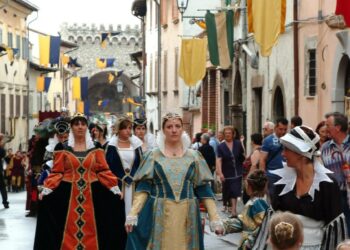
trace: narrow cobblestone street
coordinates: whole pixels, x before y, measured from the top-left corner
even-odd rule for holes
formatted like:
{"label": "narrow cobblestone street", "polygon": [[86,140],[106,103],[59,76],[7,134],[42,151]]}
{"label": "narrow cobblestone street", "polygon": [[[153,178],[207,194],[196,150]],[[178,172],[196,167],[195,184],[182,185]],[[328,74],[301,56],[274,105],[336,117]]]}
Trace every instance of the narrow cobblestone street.
{"label": "narrow cobblestone street", "polygon": [[[25,217],[25,210],[24,210],[26,194],[25,192],[21,192],[17,193],[9,193],[10,208],[8,209],[0,208],[0,249],[13,250],[28,250],[32,249],[36,223],[36,218]],[[213,233],[211,233],[207,222],[205,230],[205,234],[204,238],[205,242],[205,249],[210,250],[214,250],[221,249],[219,250],[237,249],[237,245],[239,241],[240,237],[239,233],[227,235],[222,237],[218,237]],[[221,209],[221,202],[217,202],[220,211]],[[227,217],[223,213],[221,213],[221,217]]]}

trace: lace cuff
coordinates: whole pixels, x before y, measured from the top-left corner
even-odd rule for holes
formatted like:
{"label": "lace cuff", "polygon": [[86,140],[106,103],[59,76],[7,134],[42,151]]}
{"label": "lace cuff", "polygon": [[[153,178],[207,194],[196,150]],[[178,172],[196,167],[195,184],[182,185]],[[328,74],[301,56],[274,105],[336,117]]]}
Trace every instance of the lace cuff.
{"label": "lace cuff", "polygon": [[110,191],[114,194],[120,195],[121,193],[119,186],[115,186],[111,188]]}
{"label": "lace cuff", "polygon": [[138,216],[130,216],[129,214],[126,218],[125,226],[126,225],[137,226],[138,220]]}
{"label": "lace cuff", "polygon": [[223,229],[221,230],[225,231],[224,229],[223,222],[220,220],[216,220],[214,221],[210,221],[209,226],[210,226],[210,230],[213,232],[214,232],[219,229]]}
{"label": "lace cuff", "polygon": [[41,192],[41,194],[45,196],[45,195],[49,195],[52,191],[53,193],[53,190],[49,188],[44,187]]}

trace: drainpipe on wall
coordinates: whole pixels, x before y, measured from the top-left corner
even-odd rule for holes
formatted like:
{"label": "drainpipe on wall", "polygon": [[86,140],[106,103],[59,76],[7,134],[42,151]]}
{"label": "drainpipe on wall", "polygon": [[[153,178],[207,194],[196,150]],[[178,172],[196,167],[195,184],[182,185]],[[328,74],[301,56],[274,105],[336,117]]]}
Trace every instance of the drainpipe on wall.
{"label": "drainpipe on wall", "polygon": [[299,49],[298,42],[299,38],[298,27],[298,21],[297,23],[298,17],[298,0],[294,0],[293,7],[293,31],[294,59],[294,83],[295,81],[294,92],[295,97],[294,100],[294,115],[299,115]]}
{"label": "drainpipe on wall", "polygon": [[157,99],[158,103],[158,131],[162,130],[161,129],[161,116],[162,118],[161,109],[162,111],[161,104],[161,60],[161,16],[161,11],[162,1],[160,0],[152,0],[156,3],[156,7],[158,8],[157,18],[158,26],[158,50],[157,54],[158,60],[158,80],[157,84],[158,88],[158,95]]}
{"label": "drainpipe on wall", "polygon": [[[30,33],[29,31],[29,27],[31,23],[38,19],[38,11],[36,11],[36,17],[27,24],[27,31],[26,29],[27,35],[27,51],[28,55],[27,62],[27,128],[26,139],[26,143],[28,142],[30,133],[30,118],[29,114],[30,100],[30,42],[29,37]],[[27,150],[29,146],[30,145],[27,145]]]}

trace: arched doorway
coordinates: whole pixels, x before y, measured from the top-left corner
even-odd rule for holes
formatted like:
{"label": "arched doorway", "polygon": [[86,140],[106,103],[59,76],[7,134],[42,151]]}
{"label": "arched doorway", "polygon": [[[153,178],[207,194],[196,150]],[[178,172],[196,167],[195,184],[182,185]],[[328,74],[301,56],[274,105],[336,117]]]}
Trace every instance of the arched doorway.
{"label": "arched doorway", "polygon": [[346,113],[350,118],[350,60],[349,56],[345,54],[346,55],[343,55],[339,63],[336,86],[335,85],[334,94],[335,94],[332,101],[333,106],[333,110],[343,113]]}
{"label": "arched doorway", "polygon": [[243,125],[243,115],[242,98],[243,94],[242,89],[242,84],[240,72],[237,69],[235,76],[233,92],[233,96],[232,115],[232,124],[241,134],[245,134],[245,131],[242,130],[244,129]]}
{"label": "arched doorway", "polygon": [[[134,111],[131,103],[125,103],[126,98],[131,97],[139,96],[139,90],[138,86],[134,84],[128,76],[124,74],[117,76],[115,71],[104,71],[96,74],[92,76],[89,80],[88,97],[90,108],[90,113],[103,112],[107,112],[113,114],[119,114]],[[110,83],[109,79],[111,76],[111,74],[114,75],[114,79]]]}
{"label": "arched doorway", "polygon": [[282,90],[278,85],[275,90],[275,92],[273,102],[273,116],[275,120],[279,118],[281,118],[285,117],[284,104],[284,99],[283,95]]}

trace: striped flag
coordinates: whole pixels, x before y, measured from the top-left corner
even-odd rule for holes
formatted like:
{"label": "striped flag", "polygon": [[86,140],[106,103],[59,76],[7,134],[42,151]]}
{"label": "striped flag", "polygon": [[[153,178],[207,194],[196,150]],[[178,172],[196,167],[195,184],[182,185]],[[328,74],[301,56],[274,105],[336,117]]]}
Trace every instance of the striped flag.
{"label": "striped flag", "polygon": [[72,80],[72,98],[76,100],[86,100],[88,97],[88,77],[73,77]]}
{"label": "striped flag", "polygon": [[52,78],[50,77],[39,76],[38,78],[37,76],[37,84],[36,86],[37,92],[44,92],[42,91],[48,92],[49,90],[49,89],[51,82]]}
{"label": "striped flag", "polygon": [[40,64],[42,65],[55,64],[59,64],[60,54],[60,46],[61,40],[60,36],[53,36],[39,35],[40,60]]}
{"label": "striped flag", "polygon": [[44,91],[47,92],[49,91],[50,86],[52,78],[50,77],[45,77],[44,84]]}
{"label": "striped flag", "polygon": [[97,58],[96,60],[96,64],[98,68],[103,69],[109,67],[114,67],[115,58]]}
{"label": "striped flag", "polygon": [[121,33],[119,32],[113,32],[109,33],[101,33],[101,46],[102,48],[106,48],[107,44],[107,39],[108,37],[112,37],[117,35]]}
{"label": "striped flag", "polygon": [[230,67],[232,63],[233,59],[234,50],[233,49],[233,13],[232,9],[227,11],[223,11],[216,14],[212,14],[208,10],[205,16],[206,26],[207,27],[208,43],[210,58],[211,63],[216,66],[220,66],[221,68],[226,69]]}

